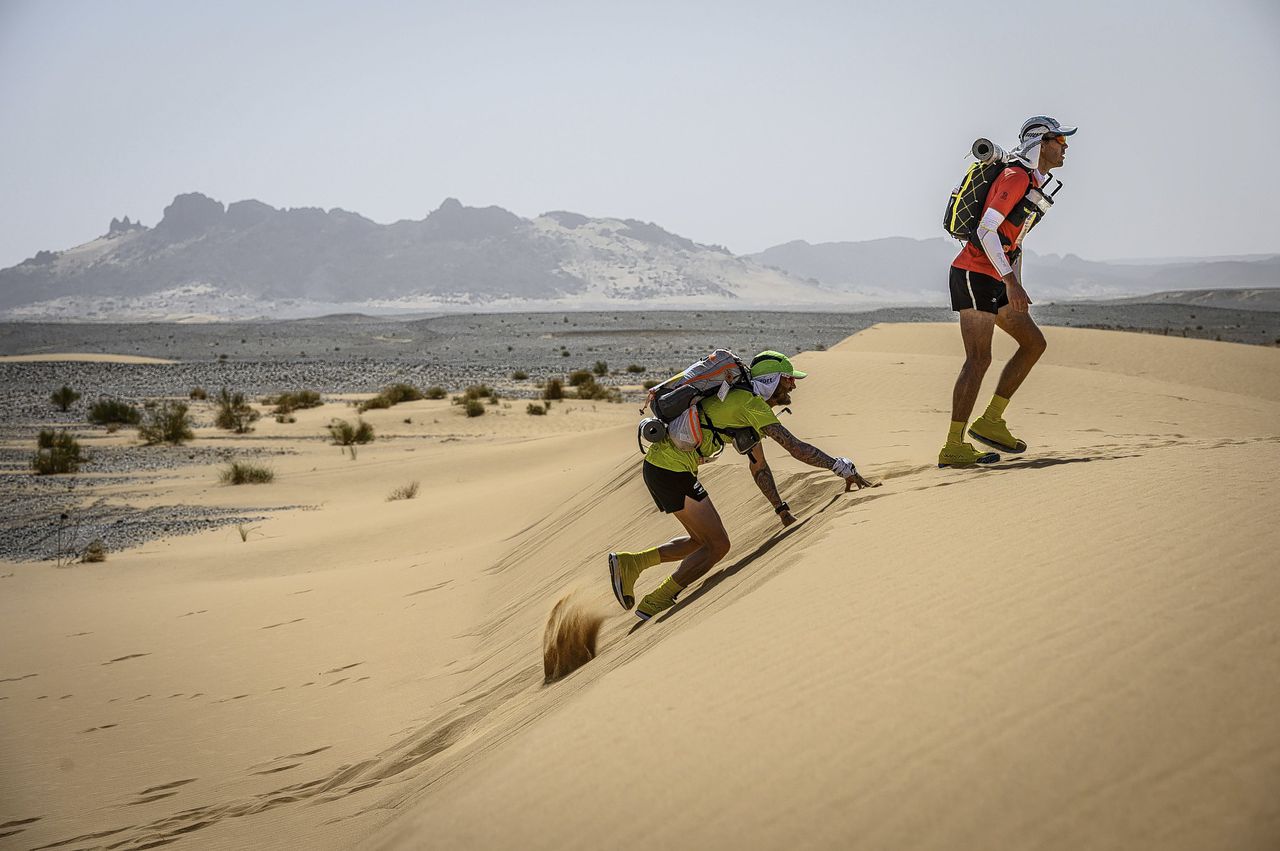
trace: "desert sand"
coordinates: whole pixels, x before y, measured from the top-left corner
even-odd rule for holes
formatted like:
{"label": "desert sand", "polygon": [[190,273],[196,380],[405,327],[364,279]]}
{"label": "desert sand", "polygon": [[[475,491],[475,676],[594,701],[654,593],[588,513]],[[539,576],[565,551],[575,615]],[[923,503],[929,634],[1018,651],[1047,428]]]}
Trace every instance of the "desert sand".
{"label": "desert sand", "polygon": [[[988,470],[937,470],[961,345],[952,324],[876,325],[823,352],[805,353],[788,429],[830,452],[848,455],[883,488],[847,494],[835,476],[768,451],[781,491],[801,521],[784,531],[732,451],[702,474],[734,543],[728,558],[670,611],[641,627],[612,600],[604,554],[666,541],[678,526],[656,512],[639,476],[634,406],[565,402],[546,417],[527,417],[520,404],[468,421],[446,402],[414,402],[366,414],[381,436],[352,458],[316,437],[342,404],[298,412],[296,424],[261,421],[247,438],[202,429],[196,442],[277,442],[297,451],[272,461],[276,482],[251,488],[217,485],[217,466],[183,467],[153,485],[154,502],[302,505],[242,531],[230,527],[111,553],[104,564],[0,563],[0,848],[513,848],[1276,849],[1280,835],[1280,353],[1272,348],[1116,332],[1046,328],[1049,350],[1006,414],[1031,449]],[[602,620],[596,657],[562,680],[543,684],[542,633],[552,606]],[[423,485],[416,499],[387,502],[388,493],[412,480]],[[643,594],[675,567],[667,564],[640,578]],[[1011,351],[997,339],[997,365]]]}
{"label": "desert sand", "polygon": [[171,363],[175,361],[164,359],[144,356],[120,354],[90,353],[68,353],[51,353],[8,355],[0,355],[0,361],[15,362],[82,362],[105,363]]}

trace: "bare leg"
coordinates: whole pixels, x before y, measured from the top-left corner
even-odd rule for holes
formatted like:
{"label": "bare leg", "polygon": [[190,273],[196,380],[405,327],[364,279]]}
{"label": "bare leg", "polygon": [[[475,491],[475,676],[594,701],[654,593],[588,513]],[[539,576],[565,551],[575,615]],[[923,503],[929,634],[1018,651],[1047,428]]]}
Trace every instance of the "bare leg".
{"label": "bare leg", "polygon": [[953,393],[952,421],[967,421],[971,414],[985,374],[991,363],[991,341],[997,317],[992,314],[969,308],[960,311],[960,327],[966,355],[966,359],[957,379]]}
{"label": "bare leg", "polygon": [[674,515],[688,531],[690,540],[698,545],[685,557],[672,577],[682,587],[687,587],[707,573],[709,569],[726,555],[730,547],[730,542],[719,515],[709,496],[700,502],[686,496],[685,507]]}
{"label": "bare leg", "polygon": [[996,324],[1019,344],[1019,348],[1004,367],[996,389],[996,394],[1007,399],[1012,397],[1046,349],[1047,345],[1043,334],[1029,313],[1014,312],[1006,306],[1001,308],[995,320]]}
{"label": "bare leg", "polygon": [[680,561],[699,548],[699,543],[689,536],[679,536],[659,546],[658,551],[661,562]]}

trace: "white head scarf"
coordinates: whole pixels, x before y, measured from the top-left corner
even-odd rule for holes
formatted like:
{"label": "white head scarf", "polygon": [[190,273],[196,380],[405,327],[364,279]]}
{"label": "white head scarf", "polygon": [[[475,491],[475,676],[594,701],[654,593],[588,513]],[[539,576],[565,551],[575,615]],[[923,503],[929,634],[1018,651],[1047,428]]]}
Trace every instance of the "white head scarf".
{"label": "white head scarf", "polygon": [[775,372],[751,379],[753,390],[755,394],[767,400],[771,398],[777,387],[783,374],[779,372]]}

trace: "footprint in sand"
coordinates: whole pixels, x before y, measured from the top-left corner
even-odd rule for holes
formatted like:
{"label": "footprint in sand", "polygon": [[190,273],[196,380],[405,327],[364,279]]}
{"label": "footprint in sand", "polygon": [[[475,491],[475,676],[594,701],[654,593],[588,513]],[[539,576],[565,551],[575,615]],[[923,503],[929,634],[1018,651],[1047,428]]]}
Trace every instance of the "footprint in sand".
{"label": "footprint in sand", "polygon": [[322,675],[325,675],[339,672],[364,664],[364,661],[352,663],[340,667],[334,668],[324,672]]}
{"label": "footprint in sand", "polygon": [[107,730],[118,726],[118,724],[113,723],[111,724],[106,724],[80,731],[83,734],[91,733],[100,730]]}
{"label": "footprint in sand", "polygon": [[0,823],[0,838],[16,835],[25,831],[27,825],[40,821],[42,817],[31,817],[22,819],[12,820],[4,823]]}
{"label": "footprint in sand", "polygon": [[181,618],[200,614],[207,613],[208,610],[199,610],[197,611],[191,611],[179,616]]}
{"label": "footprint in sand", "polygon": [[104,666],[128,660],[145,657],[151,655],[150,653],[136,653],[120,657],[101,663]]}
{"label": "footprint in sand", "polygon": [[262,627],[260,629],[273,629],[281,626],[288,625],[304,621],[306,618],[298,618],[293,620],[274,624]]}
{"label": "footprint in sand", "polygon": [[17,677],[0,679],[0,683],[12,682],[16,682],[30,678],[36,677],[39,675],[35,673],[30,673]]}

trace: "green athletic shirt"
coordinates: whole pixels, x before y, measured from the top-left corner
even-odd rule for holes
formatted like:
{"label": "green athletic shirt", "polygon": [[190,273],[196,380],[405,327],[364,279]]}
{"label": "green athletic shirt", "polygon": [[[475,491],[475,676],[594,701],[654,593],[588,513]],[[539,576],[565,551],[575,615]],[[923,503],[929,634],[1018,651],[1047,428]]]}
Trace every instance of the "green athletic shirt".
{"label": "green athletic shirt", "polygon": [[[713,395],[700,403],[702,410],[703,437],[700,449],[703,456],[712,456],[717,449],[716,436],[707,426],[708,419],[720,429],[750,427],[760,436],[764,427],[780,422],[765,400],[745,389],[732,389],[723,401]],[[658,467],[677,472],[688,472],[697,475],[699,455],[696,451],[682,451],[675,448],[669,438],[650,445],[645,457],[646,461]]]}

